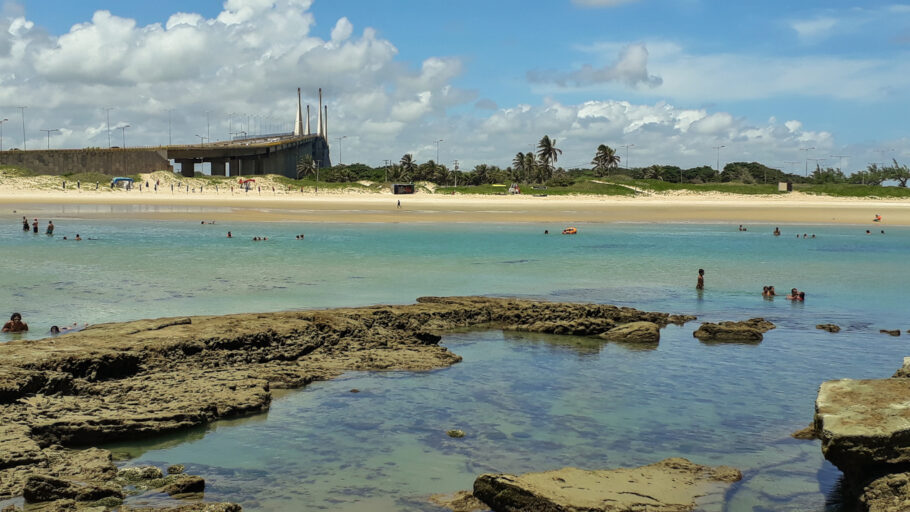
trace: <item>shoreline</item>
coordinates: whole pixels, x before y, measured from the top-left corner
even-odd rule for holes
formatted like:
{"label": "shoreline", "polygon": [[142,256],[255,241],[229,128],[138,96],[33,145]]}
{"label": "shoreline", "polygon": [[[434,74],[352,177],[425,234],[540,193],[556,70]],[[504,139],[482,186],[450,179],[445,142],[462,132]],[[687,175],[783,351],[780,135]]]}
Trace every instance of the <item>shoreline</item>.
{"label": "shoreline", "polygon": [[[236,192],[177,194],[148,192],[18,191],[0,190],[0,217],[30,216],[68,218],[107,218],[111,216],[156,220],[199,220],[203,214],[206,220],[267,222],[272,221],[348,223],[637,223],[822,224],[870,226],[910,226],[910,201],[819,197],[796,193],[784,196],[747,196],[696,194],[653,195],[633,198],[605,196],[551,196],[547,197],[462,195],[450,196],[425,194],[395,195],[388,193],[329,192],[317,194],[292,192],[249,197]],[[883,215],[882,223],[872,222],[873,215]],[[399,200],[403,203],[400,209],[395,206]]]}

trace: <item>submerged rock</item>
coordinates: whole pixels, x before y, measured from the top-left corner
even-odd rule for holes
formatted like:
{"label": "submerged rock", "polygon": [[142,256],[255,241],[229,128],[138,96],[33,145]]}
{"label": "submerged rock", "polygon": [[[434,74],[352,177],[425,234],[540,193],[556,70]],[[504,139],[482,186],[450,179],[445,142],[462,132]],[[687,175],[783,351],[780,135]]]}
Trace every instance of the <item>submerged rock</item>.
{"label": "submerged rock", "polygon": [[461,438],[465,437],[465,433],[463,430],[457,429],[447,430],[447,434],[449,437],[456,438]]}
{"label": "submerged rock", "polygon": [[817,435],[814,424],[794,432],[790,436],[796,439],[807,440],[817,439]]}
{"label": "submerged rock", "polygon": [[162,488],[162,491],[170,495],[177,495],[195,493],[202,493],[205,489],[205,481],[202,477],[190,475],[177,475],[177,478],[173,479]]}
{"label": "submerged rock", "polygon": [[242,512],[242,508],[239,504],[227,503],[206,502],[204,503],[197,503],[167,507],[141,507],[121,506],[119,512]]}
{"label": "submerged rock", "polygon": [[591,471],[574,468],[568,468],[540,473],[529,473],[519,476],[503,474],[483,474],[475,480],[473,495],[495,511],[605,511],[683,512],[696,509],[696,501],[721,501],[726,487],[742,478],[741,471],[725,466],[713,467],[697,465],[683,458],[673,458],[639,468]]}
{"label": "submerged rock", "polygon": [[816,325],[816,329],[823,330],[832,333],[836,333],[840,332],[841,328],[837,325],[828,323],[829,324],[820,324]]}
{"label": "submerged rock", "polygon": [[732,321],[716,323],[703,323],[692,335],[702,341],[725,342],[759,342],[763,340],[763,333],[775,328],[774,324],[761,318],[754,318],[744,321],[732,322]]}
{"label": "submerged rock", "polygon": [[172,465],[167,468],[167,473],[170,475],[177,474],[181,474],[183,473],[185,469],[185,465],[183,464],[174,464],[176,465]]}
{"label": "submerged rock", "polygon": [[112,497],[123,498],[123,493],[119,488],[112,486],[102,486],[79,483],[49,476],[35,474],[28,478],[22,491],[26,502],[36,503],[67,499],[84,502],[99,500],[103,498]]}
{"label": "submerged rock", "polygon": [[658,343],[660,338],[659,326],[653,322],[642,321],[623,324],[613,328],[598,337],[610,341],[632,343]]}
{"label": "submerged rock", "polygon": [[892,330],[880,329],[880,331],[878,332],[894,336],[900,336],[901,332],[899,329]]}
{"label": "submerged rock", "polygon": [[430,496],[429,501],[434,504],[452,511],[453,512],[485,512],[489,510],[488,506],[477,498],[469,491],[459,491],[459,492],[448,494],[441,494]]}

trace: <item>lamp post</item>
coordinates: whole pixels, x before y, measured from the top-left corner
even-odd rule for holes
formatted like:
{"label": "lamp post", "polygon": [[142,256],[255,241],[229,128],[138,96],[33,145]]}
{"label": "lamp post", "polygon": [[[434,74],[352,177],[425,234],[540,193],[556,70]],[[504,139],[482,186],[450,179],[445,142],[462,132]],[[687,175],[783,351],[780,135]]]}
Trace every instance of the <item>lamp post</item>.
{"label": "lamp post", "polygon": [[206,138],[203,136],[196,134],[195,135],[195,136],[200,138],[200,144],[204,146]]}
{"label": "lamp post", "polygon": [[844,158],[848,158],[852,155],[830,155],[830,157],[835,158],[839,158],[840,161],[839,166],[839,170],[843,171],[843,160]]}
{"label": "lamp post", "polygon": [[712,148],[715,149],[717,153],[716,160],[716,172],[720,173],[719,168],[719,157],[720,149],[727,147],[724,145],[718,145],[720,146],[716,146]]}
{"label": "lamp post", "polygon": [[46,132],[47,136],[47,148],[49,151],[49,141],[50,133],[52,132],[56,132],[61,131],[58,129],[43,129],[39,130],[42,131]]}
{"label": "lamp post", "polygon": [[25,121],[24,112],[27,107],[25,106],[19,106],[18,109],[20,110],[22,123],[23,145],[23,150],[27,150],[27,143],[25,125]]}
{"label": "lamp post", "polygon": [[625,148],[626,164],[626,170],[631,169],[630,163],[629,160],[629,148],[636,146],[633,144],[626,144],[619,147]]}
{"label": "lamp post", "polygon": [[125,129],[131,126],[128,124],[120,127],[122,134],[122,147],[126,149],[125,136]]}
{"label": "lamp post", "polygon": [[0,120],[0,151],[1,153],[3,149],[2,142],[2,125],[4,122],[8,122],[8,119],[4,118],[5,119]]}
{"label": "lamp post", "polygon": [[800,151],[806,151],[805,158],[805,177],[808,177],[808,151],[816,149],[815,147],[808,147],[804,148],[800,148]]}
{"label": "lamp post", "polygon": [[339,160],[338,162],[340,166],[342,163],[342,157],[341,159],[342,154],[341,141],[346,138],[348,138],[346,136],[342,136],[342,137],[336,139],[338,142],[338,147]]}
{"label": "lamp post", "polygon": [[114,107],[106,107],[102,110],[105,110],[106,114],[107,122],[107,131],[109,146],[109,150],[112,146],[111,141],[110,120],[109,112],[114,109],[112,108]]}
{"label": "lamp post", "polygon": [[206,116],[207,128],[207,134],[206,139],[210,141],[211,140],[210,135],[210,112],[212,112],[208,110],[206,111],[205,112]]}
{"label": "lamp post", "polygon": [[444,141],[443,139],[439,139],[435,141],[436,147],[436,161],[438,164],[439,160],[439,143]]}
{"label": "lamp post", "polygon": [[175,109],[169,109],[167,110],[168,114],[168,146],[172,145],[172,128],[171,130],[172,124],[171,119],[173,110]]}

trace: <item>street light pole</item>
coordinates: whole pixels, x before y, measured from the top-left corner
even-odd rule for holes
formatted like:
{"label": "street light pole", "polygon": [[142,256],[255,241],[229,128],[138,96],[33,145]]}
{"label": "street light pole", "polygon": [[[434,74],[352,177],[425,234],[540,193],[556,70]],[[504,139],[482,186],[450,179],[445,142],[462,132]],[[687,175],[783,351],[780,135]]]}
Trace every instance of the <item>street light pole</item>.
{"label": "street light pole", "polygon": [[122,147],[125,148],[126,148],[125,137],[125,129],[131,126],[128,124],[121,127],[120,128],[122,132]]}
{"label": "street light pole", "polygon": [[200,143],[203,147],[205,144],[205,140],[207,139],[203,136],[196,134],[195,135],[195,136],[200,138]]}
{"label": "street light pole", "polygon": [[438,164],[439,160],[439,143],[444,141],[443,139],[439,139],[435,141],[436,145],[436,161]]}
{"label": "street light pole", "polygon": [[168,114],[168,146],[172,145],[172,124],[171,120],[173,110],[175,109],[169,109],[167,110]]}
{"label": "street light pole", "polygon": [[850,157],[852,155],[830,155],[830,157],[834,158],[838,158],[840,159],[839,170],[843,171],[843,159],[846,158]]}
{"label": "street light pole", "polygon": [[342,154],[341,141],[346,138],[348,138],[346,136],[342,136],[342,137],[336,139],[338,142],[338,151],[339,159],[338,164],[341,165],[342,163]]}
{"label": "street light pole", "polygon": [[716,146],[712,149],[715,149],[717,153],[716,168],[716,172],[720,173],[719,168],[719,157],[720,149],[727,147],[724,145],[718,145],[720,146]]}
{"label": "street light pole", "polygon": [[206,139],[210,141],[211,140],[210,135],[210,111],[206,110],[208,111],[205,111],[207,124],[207,134]]}
{"label": "street light pole", "polygon": [[805,177],[808,177],[808,151],[816,149],[815,147],[807,147],[805,148],[800,148],[800,151],[806,151],[805,158],[805,167],[804,174],[805,172]]}
{"label": "street light pole", "polygon": [[109,150],[112,146],[111,141],[110,123],[110,119],[109,112],[114,109],[112,108],[114,107],[106,107],[102,110],[105,110],[106,114],[107,122],[107,131],[109,146]]}
{"label": "street light pole", "polygon": [[4,118],[5,119],[0,120],[0,152],[4,151],[3,150],[2,137],[2,125],[4,122],[8,122],[8,119]]}
{"label": "street light pole", "polygon": [[43,129],[39,130],[42,131],[46,132],[47,136],[47,148],[49,151],[49,141],[50,133],[52,132],[56,132],[61,131],[58,129]]}
{"label": "street light pole", "polygon": [[27,141],[26,136],[25,123],[24,112],[27,106],[19,106],[18,109],[20,110],[22,123],[23,145],[23,150],[27,150]]}

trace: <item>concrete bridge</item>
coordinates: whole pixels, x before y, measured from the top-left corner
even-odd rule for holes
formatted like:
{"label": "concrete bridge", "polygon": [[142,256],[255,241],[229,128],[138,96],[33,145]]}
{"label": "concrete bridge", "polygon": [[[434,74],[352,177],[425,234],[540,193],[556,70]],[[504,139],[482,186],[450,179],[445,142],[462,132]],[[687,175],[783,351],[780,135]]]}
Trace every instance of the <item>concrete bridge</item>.
{"label": "concrete bridge", "polygon": [[327,132],[328,107],[322,105],[322,90],[319,88],[319,107],[317,111],[317,132],[312,134],[310,124],[310,108],[307,104],[305,125],[299,89],[294,132],[207,143],[196,145],[177,145],[123,148],[99,148],[22,151],[18,150],[0,151],[0,164],[24,168],[42,174],[60,175],[73,173],[98,172],[113,176],[172,169],[171,160],[180,165],[182,176],[193,177],[196,163],[210,163],[212,175],[225,176],[276,174],[296,178],[296,167],[301,158],[309,155],[320,168],[330,167],[331,163]]}
{"label": "concrete bridge", "polygon": [[276,136],[220,142],[198,145],[168,146],[162,149],[165,158],[181,165],[182,176],[193,176],[195,163],[211,163],[211,175],[224,176],[232,176],[266,174],[278,174],[295,178],[297,162],[308,154],[320,168],[331,167],[329,146],[321,135],[280,135]]}

